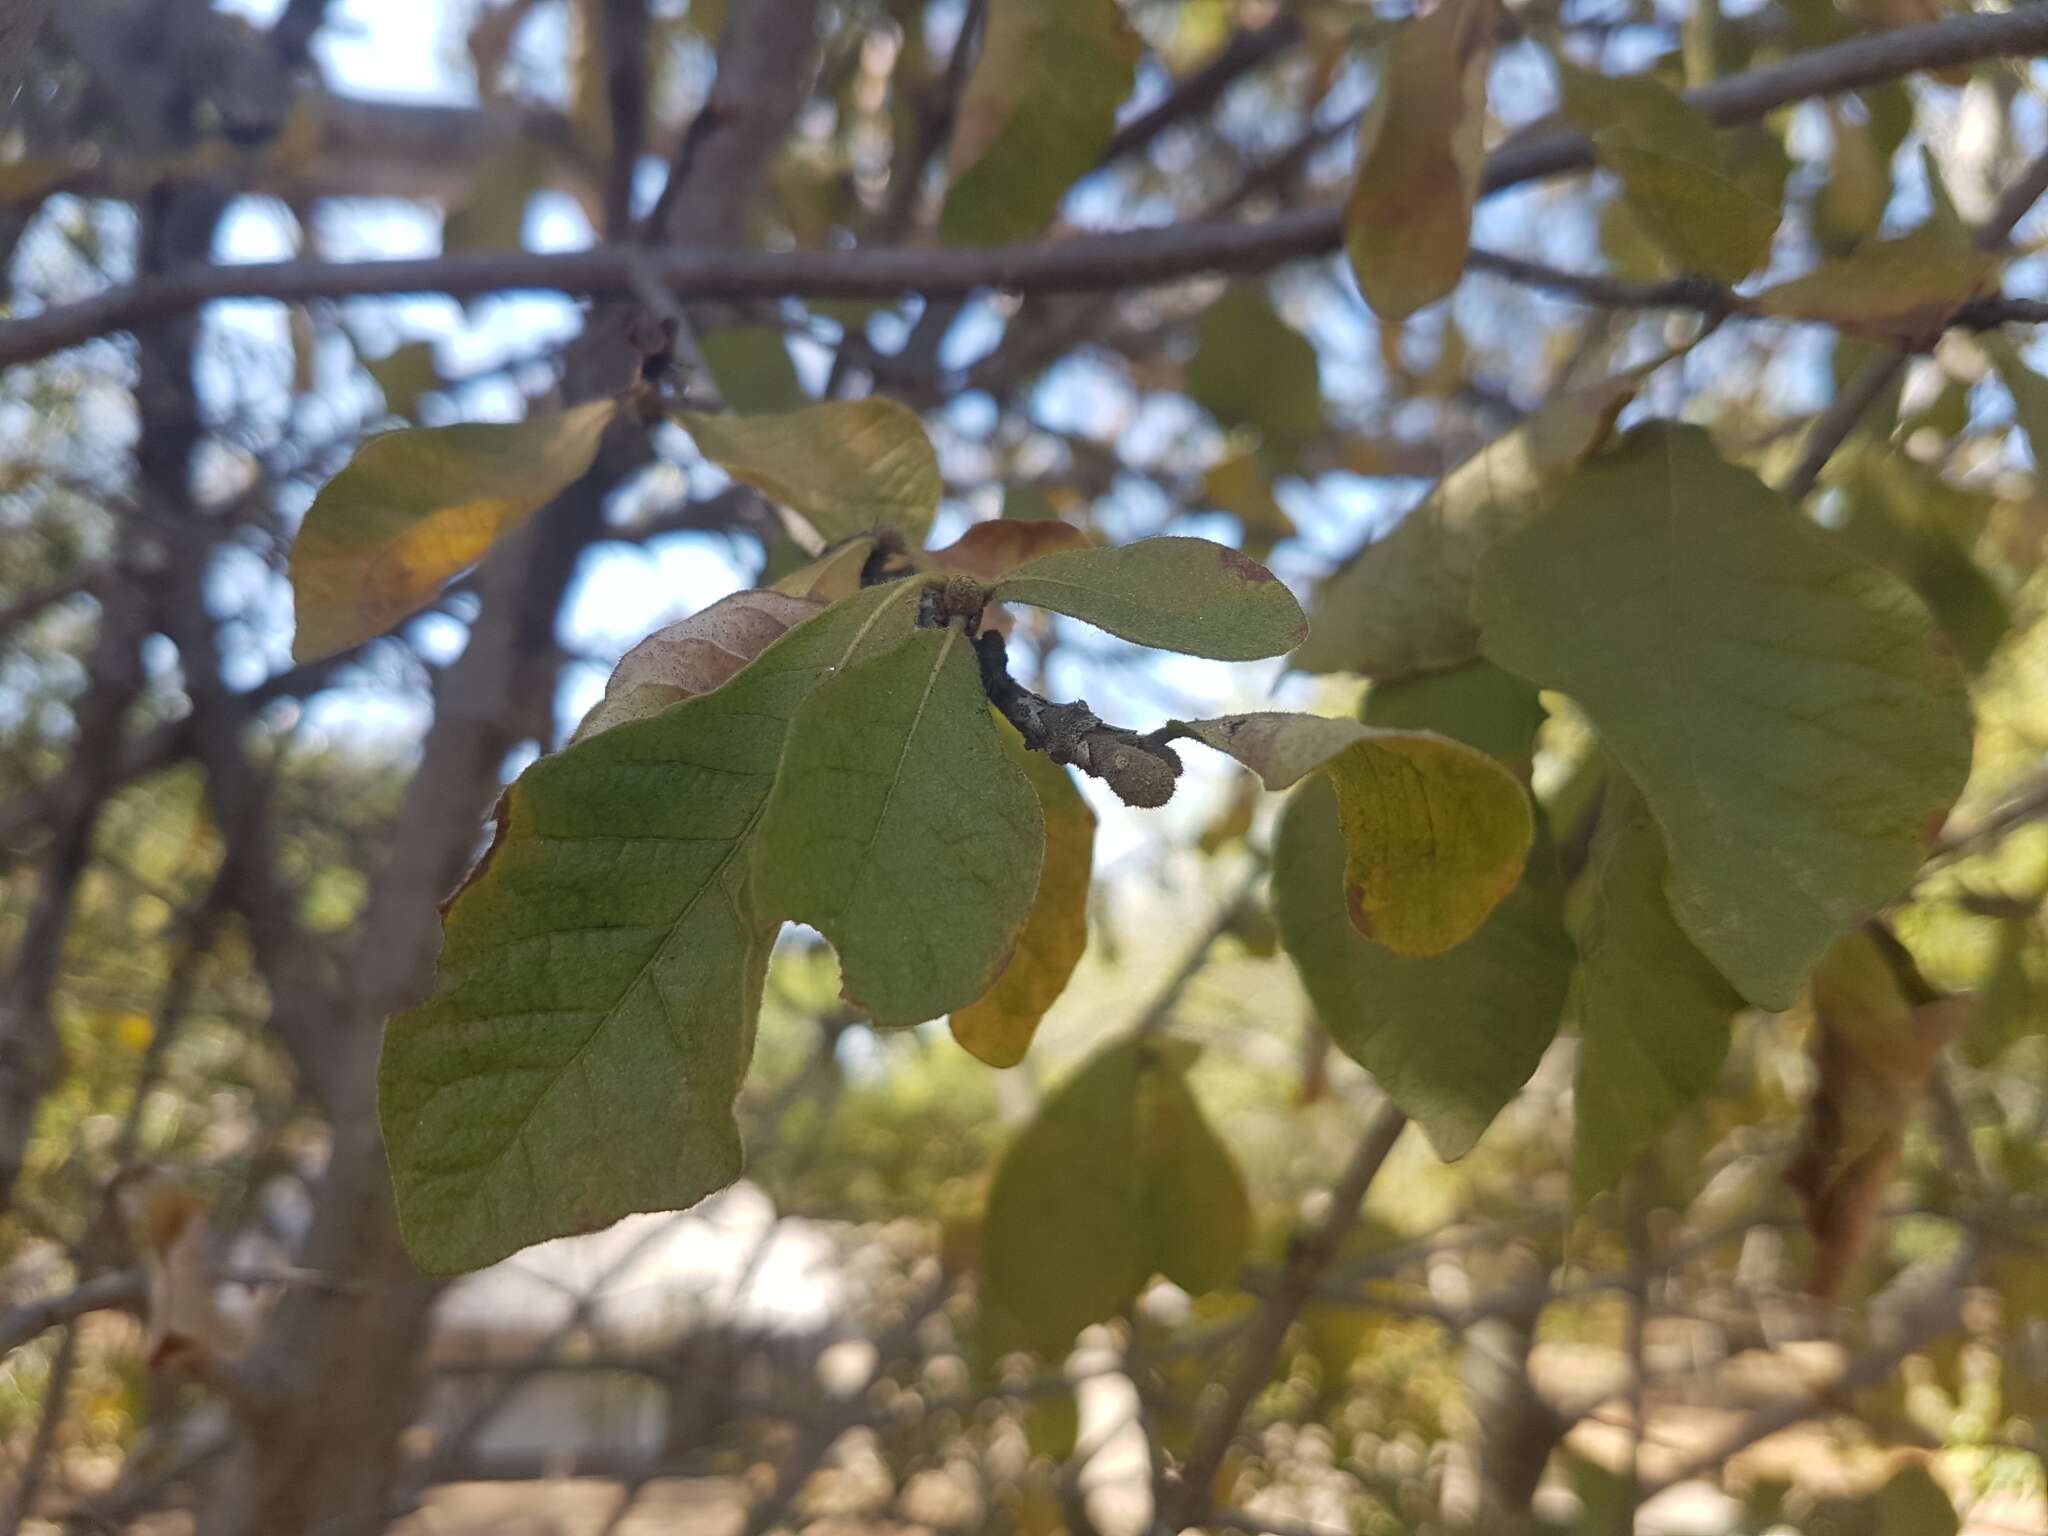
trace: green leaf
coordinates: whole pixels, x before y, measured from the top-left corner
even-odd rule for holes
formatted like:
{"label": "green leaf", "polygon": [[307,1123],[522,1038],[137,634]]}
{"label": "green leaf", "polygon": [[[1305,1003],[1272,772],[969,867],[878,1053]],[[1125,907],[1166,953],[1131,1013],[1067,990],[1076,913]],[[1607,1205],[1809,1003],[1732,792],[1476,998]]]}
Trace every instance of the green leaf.
{"label": "green leaf", "polygon": [[1317,356],[1311,341],[1279,317],[1258,285],[1237,283],[1203,313],[1197,330],[1197,347],[1186,369],[1185,386],[1188,395],[1226,428],[1253,427],[1278,449],[1289,450],[1320,435],[1326,421]]}
{"label": "green leaf", "polygon": [[1955,1536],[1961,1527],[1953,1500],[1934,1478],[1925,1463],[1909,1462],[1893,1475],[1873,1497],[1874,1536]]}
{"label": "green leaf", "polygon": [[1321,768],[1335,787],[1346,860],[1342,887],[1351,920],[1359,931],[1401,954],[1437,954],[1467,940],[1521,877],[1534,829],[1528,799],[1518,779],[1490,756],[1431,732],[1381,732],[1347,719],[1269,712],[1174,724],[1180,732],[1232,756],[1259,774],[1268,789],[1281,790]]}
{"label": "green leaf", "polygon": [[1127,1036],[1104,1047],[1055,1093],[1007,1150],[993,1180],[983,1232],[983,1257],[990,1308],[1042,1355],[1061,1355],[1083,1327],[1114,1315],[1158,1272],[1195,1293],[1220,1288],[1233,1278],[1248,1248],[1251,1216],[1242,1180],[1227,1151],[1211,1131],[1184,1081],[1185,1055],[1162,1043]]}
{"label": "green leaf", "polygon": [[[1670,849],[1666,889],[1680,925],[1748,1000],[1783,1009],[1834,936],[1903,889],[1969,771],[1970,713],[1962,676],[1921,602],[1891,574],[1860,562],[1751,475],[1722,461],[1701,429],[1654,423],[1638,429],[1574,476],[1545,515],[1495,544],[1482,562],[1475,599],[1487,656],[1535,683],[1571,694],[1644,795]],[[1600,623],[1588,624],[1588,594],[1598,594]]]}
{"label": "green leaf", "polygon": [[2048,463],[2048,382],[2030,366],[2010,339],[1998,331],[1989,331],[1978,338],[1978,343],[1990,356],[2013,401],[2017,423],[2025,435],[2037,469]]}
{"label": "green leaf", "polygon": [[1477,655],[1478,626],[1470,614],[1471,586],[1480,560],[1489,543],[1533,516],[1552,486],[1606,438],[1612,423],[1650,370],[1643,368],[1616,375],[1591,389],[1558,395],[1527,421],[1456,468],[1389,533],[1368,544],[1318,589],[1310,637],[1292,658],[1294,666],[1310,673],[1357,672],[1379,680],[1456,666]]}
{"label": "green leaf", "polygon": [[656,631],[625,653],[608,679],[603,698],[584,716],[571,739],[572,743],[629,721],[645,718],[675,703],[710,692],[729,680],[783,634],[822,610],[822,603],[765,591],[744,591],[732,594],[698,613]]}
{"label": "green leaf", "polygon": [[921,545],[939,505],[943,487],[934,450],[916,414],[897,402],[874,396],[863,400],[827,402],[784,414],[754,417],[676,413],[702,453],[727,473],[803,517],[824,539],[835,542],[887,526],[901,531],[912,546]]}
{"label": "green leaf", "polygon": [[1026,750],[1013,728],[1000,728],[1007,753],[1018,763],[1036,792],[1045,828],[1045,856],[1030,914],[1014,952],[988,993],[950,1016],[950,1031],[960,1045],[989,1066],[1007,1068],[1022,1060],[1043,1016],[1063,992],[1086,947],[1095,818],[1067,770],[1040,753]]}
{"label": "green leaf", "polygon": [[810,401],[796,373],[782,328],[771,325],[744,325],[706,331],[699,339],[699,347],[722,399],[730,409],[748,416],[798,410]]}
{"label": "green leaf", "polygon": [[1230,454],[1210,467],[1203,478],[1203,496],[1216,507],[1236,518],[1242,528],[1244,550],[1255,558],[1263,558],[1279,540],[1294,537],[1299,531],[1275,496],[1271,468],[1263,451],[1253,449]]}
{"label": "green leaf", "polygon": [[1365,300],[1382,319],[1400,319],[1448,295],[1456,286],[1465,264],[1473,208],[1483,167],[1487,77],[1497,16],[1494,0],[1447,0],[1400,29],[1381,61],[1376,98],[1361,126],[1356,179],[1342,211],[1345,249]]}
{"label": "green leaf", "polygon": [[771,583],[770,591],[829,604],[861,590],[864,574],[879,542],[872,536],[862,535],[836,545],[818,557],[780,575]]}
{"label": "green leaf", "polygon": [[950,185],[940,220],[940,238],[952,245],[994,244],[1030,239],[1052,220],[1070,185],[1095,167],[1113,134],[1117,108],[1132,89],[1140,45],[1115,0],[1010,0],[986,9],[986,34],[961,99],[949,154]]}
{"label": "green leaf", "polygon": [[289,568],[296,606],[295,660],[310,661],[374,637],[426,604],[445,582],[471,565],[588,470],[617,404],[605,399],[562,412],[537,413],[519,422],[399,430],[371,438],[316,496],[292,549]]}
{"label": "green leaf", "polygon": [[1273,893],[1281,937],[1325,1026],[1340,1049],[1367,1069],[1401,1108],[1421,1125],[1440,1156],[1461,1157],[1530,1076],[1556,1031],[1574,961],[1563,924],[1561,884],[1547,839],[1534,844],[1521,882],[1470,940],[1443,955],[1401,956],[1362,937],[1351,923],[1343,893],[1345,857],[1335,797],[1326,779],[1312,778],[1292,795],[1281,817],[1274,854]]}
{"label": "green leaf", "polygon": [[1708,119],[1674,92],[1651,76],[1612,77],[1586,70],[1558,61],[1565,115],[1592,139],[1598,161],[1620,179],[1624,198],[1641,228],[1684,270],[1700,271],[1730,283],[1752,271],[1767,255],[1780,218],[1778,207],[1760,200],[1730,174],[1729,160]]}
{"label": "green leaf", "polygon": [[1195,538],[1161,537],[1112,548],[1063,551],[1041,556],[1014,568],[991,588],[991,601],[1024,603],[1065,614],[1143,646],[1232,661],[1251,660],[1283,653],[1307,635],[1307,622],[1291,593],[1266,568],[1233,549]]}
{"label": "green leaf", "polygon": [[1589,898],[1571,929],[1581,956],[1568,1007],[1582,1036],[1575,1094],[1577,1141],[1573,1170],[1573,1197],[1582,1203],[1612,1185],[1637,1156],[1715,1085],[1729,1046],[1731,1020],[1743,1001],[1678,926],[1663,894],[1666,860],[1662,836],[1638,794],[1620,778],[1611,774],[1588,872]]}
{"label": "green leaf", "polygon": [[983,691],[973,646],[955,626],[918,630],[900,645],[840,672],[814,690],[797,715],[787,756],[766,810],[754,867],[762,909],[817,927],[839,952],[846,998],[883,1026],[910,1026],[974,1002],[990,988],[1020,940],[1039,881],[1046,834],[1033,783],[1005,751]]}
{"label": "green leaf", "polygon": [[381,392],[387,411],[391,414],[410,418],[416,416],[421,396],[441,386],[435,343],[423,340],[404,343],[382,358],[365,362],[364,367]]}
{"label": "green leaf", "polygon": [[1767,287],[1748,306],[1759,314],[1828,324],[1849,335],[1905,345],[1920,345],[1943,327],[1956,310],[1986,289],[2002,265],[1998,256],[1959,242],[1952,233],[1928,224],[1900,238],[1869,243],[1847,256],[1824,261],[1808,274]]}
{"label": "green leaf", "polygon": [[2012,627],[2012,614],[2004,595],[1968,553],[1988,520],[1993,503],[1989,495],[1948,484],[1937,471],[1900,450],[1870,446],[1839,451],[1829,465],[1827,480],[1845,492],[1840,534],[1865,557],[1882,564],[1908,582],[1928,606],[1954,650],[1971,671],[1980,671]]}
{"label": "green leaf", "polygon": [[1472,747],[1505,764],[1526,783],[1532,770],[1536,734],[1547,716],[1532,685],[1484,660],[1474,660],[1454,669],[1374,684],[1367,695],[1361,715],[1366,726],[1398,731],[1431,730]]}
{"label": "green leaf", "polygon": [[522,249],[525,213],[533,196],[545,188],[551,167],[550,151],[530,135],[520,135],[510,147],[484,162],[476,172],[462,202],[449,211],[442,228],[443,253],[515,250]]}
{"label": "green leaf", "polygon": [[505,794],[492,852],[449,906],[433,995],[388,1025],[379,1075],[380,1112],[402,1231],[414,1260],[436,1274],[480,1267],[537,1240],[594,1229],[633,1212],[684,1207],[734,1180],[742,1162],[733,1104],[747,1061],[774,924],[752,899],[751,849],[798,705],[823,674],[910,632],[915,608],[902,589],[873,589],[798,626],[720,689],[537,760]]}

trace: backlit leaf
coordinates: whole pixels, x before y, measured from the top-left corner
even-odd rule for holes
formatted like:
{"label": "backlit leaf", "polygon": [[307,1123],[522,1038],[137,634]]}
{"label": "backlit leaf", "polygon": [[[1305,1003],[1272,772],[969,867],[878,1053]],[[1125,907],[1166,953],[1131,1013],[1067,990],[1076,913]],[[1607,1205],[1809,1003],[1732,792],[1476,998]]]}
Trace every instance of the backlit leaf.
{"label": "backlit leaf", "polygon": [[1044,824],[1033,783],[1005,751],[983,692],[974,647],[954,625],[919,630],[898,646],[839,672],[812,692],[798,714],[786,759],[764,815],[755,875],[761,909],[817,927],[838,949],[847,1000],[887,1027],[917,1024],[973,1002],[987,992],[1018,943],[1031,910],[1045,848]]}
{"label": "backlit leaf", "polygon": [[1811,273],[1770,286],[1750,300],[1751,309],[1765,315],[1824,323],[1849,334],[1908,345],[1920,345],[1941,329],[1956,310],[1990,286],[2000,266],[1999,257],[1958,241],[1950,232],[1928,225],[1899,238],[1868,243],[1849,255],[1821,262]]}
{"label": "backlit leaf", "polygon": [[835,602],[860,590],[864,573],[876,550],[878,541],[873,537],[864,535],[844,541],[818,557],[778,577],[771,585],[771,590],[781,594],[827,603]]}
{"label": "backlit leaf", "polygon": [[[1655,423],[1579,470],[1543,516],[1493,545],[1481,564],[1475,602],[1487,656],[1533,682],[1571,694],[1642,792],[1669,846],[1668,896],[1681,927],[1751,1002],[1785,1008],[1834,937],[1903,889],[1967,775],[1970,757],[1969,705],[1961,673],[1920,601],[1893,575],[1862,563],[1747,472],[1725,463],[1699,428]],[[1601,593],[1601,623],[1587,624],[1586,593]]]}
{"label": "backlit leaf", "polygon": [[1588,872],[1589,898],[1571,926],[1580,955],[1568,1008],[1581,1034],[1576,1090],[1576,1150],[1573,1167],[1573,1197],[1582,1202],[1615,1183],[1635,1157],[1715,1085],[1728,1049],[1732,1015],[1742,1007],[1741,998],[1678,926],[1663,895],[1666,860],[1661,833],[1633,788],[1611,774]]}
{"label": "backlit leaf", "polygon": [[1054,1094],[1006,1151],[992,1184],[982,1236],[989,1305],[1030,1347],[1050,1357],[1063,1354],[1081,1328],[1114,1315],[1158,1272],[1190,1291],[1214,1290],[1232,1279],[1248,1247],[1250,1216],[1243,1182],[1227,1151],[1211,1131],[1184,1082],[1185,1054],[1161,1042],[1125,1037],[1097,1052]]}
{"label": "backlit leaf", "polygon": [[940,236],[949,244],[990,244],[1027,240],[1050,223],[1070,185],[1093,168],[1112,138],[1117,107],[1131,91],[1140,45],[1115,0],[1010,0],[986,9],[985,36],[959,106],[949,157],[950,186],[940,220]]}
{"label": "backlit leaf", "polygon": [[823,674],[908,635],[916,608],[905,589],[876,589],[827,610],[783,637],[723,687],[646,719],[621,725],[533,763],[506,794],[494,849],[445,914],[443,947],[432,996],[388,1025],[380,1069],[379,1106],[402,1230],[413,1259],[432,1273],[477,1268],[537,1240],[598,1228],[632,1212],[685,1207],[734,1180],[742,1162],[733,1104],[746,1064],[775,922],[763,916],[751,894],[752,846],[798,705]]}
{"label": "backlit leaf", "polygon": [[1460,280],[1469,243],[1472,210],[1483,165],[1487,75],[1497,17],[1494,0],[1441,0],[1435,8],[1401,28],[1383,56],[1375,99],[1361,126],[1356,177],[1343,211],[1344,245],[1362,294],[1382,319],[1400,319],[1448,295]]}
{"label": "backlit leaf", "polygon": [[1703,272],[1731,283],[1749,273],[1767,255],[1780,218],[1778,207],[1761,201],[1730,175],[1727,157],[1706,116],[1651,76],[1610,77],[1558,60],[1565,115],[1592,139],[1598,161],[1620,179],[1624,196],[1640,227],[1667,252],[1681,269]]}
{"label": "backlit leaf", "polygon": [[898,529],[913,547],[922,543],[940,501],[942,486],[935,453],[915,413],[895,401],[872,396],[864,400],[827,402],[783,414],[757,417],[678,413],[676,418],[690,434],[701,452],[732,476],[800,515],[829,542],[888,527]]}
{"label": "backlit leaf", "polygon": [[1366,698],[1361,715],[1366,726],[1399,731],[1431,730],[1472,747],[1501,762],[1526,783],[1531,772],[1536,733],[1547,717],[1535,690],[1528,682],[1480,658],[1453,669],[1374,684]]}
{"label": "backlit leaf", "polygon": [[699,349],[726,406],[745,415],[795,411],[807,404],[808,398],[797,375],[781,327],[768,325],[746,325],[707,330],[698,340]]}
{"label": "backlit leaf", "polygon": [[656,713],[674,703],[711,691],[727,681],[788,630],[822,610],[822,603],[765,591],[742,591],[728,596],[699,613],[659,629],[627,651],[611,673],[602,699],[586,714],[571,741]]}
{"label": "backlit leaf", "polygon": [[1470,612],[1473,577],[1487,545],[1534,514],[1551,487],[1599,444],[1648,371],[1639,368],[1606,380],[1593,389],[1558,395],[1521,426],[1492,443],[1454,470],[1390,532],[1366,545],[1317,590],[1310,638],[1292,657],[1294,667],[1313,673],[1356,672],[1381,680],[1455,666],[1477,655],[1478,627]]}
{"label": "backlit leaf", "polygon": [[1019,565],[991,587],[992,601],[1024,603],[1072,616],[1139,645],[1225,660],[1250,660],[1280,654],[1304,639],[1308,624],[1292,594],[1266,568],[1235,550],[1195,538],[1162,537],[1111,548],[1054,552]]}
{"label": "backlit leaf", "polygon": [[298,618],[292,654],[302,661],[324,656],[375,636],[426,604],[448,580],[480,559],[498,539],[515,530],[589,469],[617,405],[604,399],[561,412],[536,413],[519,422],[399,430],[371,438],[314,499],[291,551],[290,572]]}
{"label": "backlit leaf", "polygon": [[1291,448],[1317,436],[1325,425],[1317,355],[1310,340],[1280,318],[1258,286],[1239,282],[1204,312],[1198,325],[1197,346],[1185,374],[1186,393],[1226,428],[1252,427],[1279,449]]}
{"label": "backlit leaf", "polygon": [[1440,1156],[1461,1157],[1526,1081],[1556,1032],[1574,961],[1563,923],[1561,883],[1546,839],[1533,845],[1522,879],[1471,939],[1442,955],[1403,956],[1364,938],[1351,923],[1344,895],[1345,855],[1335,796],[1327,780],[1317,776],[1296,789],[1282,814],[1274,851],[1273,902],[1283,941],[1320,1016],[1338,1047],[1368,1070],[1399,1106],[1422,1126]]}
{"label": "backlit leaf", "polygon": [[1027,751],[1013,730],[1002,727],[1005,748],[1034,785],[1045,828],[1045,854],[1030,914],[1017,945],[991,989],[973,1003],[952,1013],[949,1021],[954,1040],[987,1065],[1006,1069],[1022,1059],[1043,1016],[1060,996],[1085,950],[1096,819],[1066,769],[1039,752]]}

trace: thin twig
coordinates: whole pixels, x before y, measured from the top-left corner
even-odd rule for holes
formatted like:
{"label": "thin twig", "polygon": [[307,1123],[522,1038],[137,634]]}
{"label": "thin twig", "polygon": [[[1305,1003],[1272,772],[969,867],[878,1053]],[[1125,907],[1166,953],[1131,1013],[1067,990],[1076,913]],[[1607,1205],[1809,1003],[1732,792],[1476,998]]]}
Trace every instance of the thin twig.
{"label": "thin twig", "polygon": [[1311,1296],[1316,1279],[1330,1263],[1359,1218],[1363,1199],[1407,1123],[1407,1117],[1389,1101],[1374,1113],[1331,1196],[1331,1206],[1320,1227],[1295,1244],[1280,1279],[1255,1318],[1236,1372],[1219,1407],[1202,1425],[1178,1480],[1179,1508],[1172,1513],[1176,1528],[1200,1524],[1215,1500],[1214,1482],[1251,1402],[1270,1379],[1285,1338]]}

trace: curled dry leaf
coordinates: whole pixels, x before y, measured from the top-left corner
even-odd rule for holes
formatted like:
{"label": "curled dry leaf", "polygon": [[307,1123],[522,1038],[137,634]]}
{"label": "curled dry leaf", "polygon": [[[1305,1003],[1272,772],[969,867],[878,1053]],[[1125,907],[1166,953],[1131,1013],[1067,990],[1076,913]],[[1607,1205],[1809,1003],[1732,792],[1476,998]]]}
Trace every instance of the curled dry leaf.
{"label": "curled dry leaf", "polygon": [[628,721],[645,718],[672,704],[709,692],[723,684],[791,628],[822,609],[822,602],[772,591],[751,590],[732,594],[697,614],[657,630],[626,653],[614,669],[602,699],[586,715],[572,738],[572,742]]}
{"label": "curled dry leaf", "polygon": [[1083,530],[1061,521],[997,519],[973,525],[952,545],[930,552],[926,557],[932,564],[992,582],[1028,560],[1057,551],[1089,547],[1093,542]]}
{"label": "curled dry leaf", "polygon": [[1902,1150],[1905,1127],[1924,1094],[1939,1052],[1966,1024],[1973,1002],[1933,995],[1895,939],[1875,924],[1848,933],[1824,958],[1810,983],[1814,1018],[1810,1048],[1817,1075],[1797,1150],[1785,1176],[1801,1201],[1815,1248],[1808,1289],[1818,1297],[1833,1298],[1869,1245],[1886,1185]]}
{"label": "curled dry leaf", "polygon": [[115,1200],[144,1273],[146,1285],[146,1326],[145,1359],[151,1371],[201,1371],[213,1361],[217,1341],[208,1250],[209,1234],[206,1206],[199,1196],[155,1169],[140,1169],[125,1175],[116,1185]]}

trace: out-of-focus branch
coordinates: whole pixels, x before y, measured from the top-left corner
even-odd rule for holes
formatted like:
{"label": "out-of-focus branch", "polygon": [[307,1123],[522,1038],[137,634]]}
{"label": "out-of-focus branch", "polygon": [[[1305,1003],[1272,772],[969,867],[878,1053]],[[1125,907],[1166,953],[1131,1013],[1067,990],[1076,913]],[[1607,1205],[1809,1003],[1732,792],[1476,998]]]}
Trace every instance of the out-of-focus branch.
{"label": "out-of-focus branch", "polygon": [[[1106,292],[1210,274],[1261,271],[1286,262],[1328,254],[1341,244],[1340,210],[1327,205],[1254,224],[1217,221],[988,249],[888,249],[782,252],[680,249],[656,253],[652,271],[680,300],[818,297],[893,299],[907,293],[959,298],[987,288],[1017,292]],[[228,297],[291,299],[433,292],[462,296],[531,288],[586,295],[631,294],[639,260],[614,247],[560,253],[495,252],[397,261],[258,263],[188,268],[0,325],[0,365],[23,362],[146,319]],[[1689,92],[1688,99],[1722,125],[1748,121],[1790,102],[1877,84],[1914,72],[2048,50],[2048,13],[2032,7],[2010,13],[1969,15],[1833,45]],[[730,190],[760,156],[762,138],[712,117],[688,158],[689,182],[707,185],[703,218],[682,218],[674,196],[658,207],[659,227],[693,238],[733,227],[743,206]],[[1548,132],[1508,144],[1489,158],[1481,186],[1485,193],[1590,165],[1591,145],[1574,133]],[[730,78],[723,68],[705,113],[731,114],[739,123],[765,124],[771,113],[743,111],[720,95]],[[814,0],[763,0],[734,15],[814,13]],[[735,69],[730,77],[737,92],[747,72]]]}
{"label": "out-of-focus branch", "polygon": [[1251,1402],[1270,1379],[1285,1339],[1312,1294],[1316,1280],[1332,1261],[1358,1220],[1363,1199],[1407,1123],[1407,1117],[1389,1101],[1376,1109],[1333,1191],[1327,1216],[1314,1231],[1296,1240],[1280,1278],[1254,1318],[1234,1375],[1229,1380],[1223,1401],[1202,1424],[1175,1485],[1165,1490],[1177,1502],[1168,1522],[1172,1529],[1201,1524],[1216,1499],[1215,1481]]}

